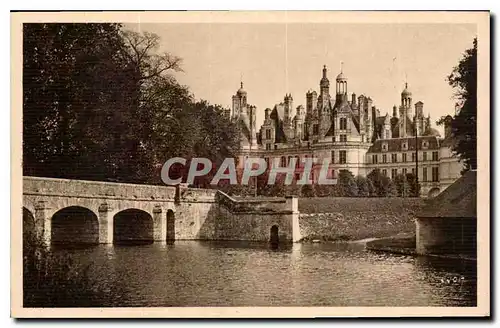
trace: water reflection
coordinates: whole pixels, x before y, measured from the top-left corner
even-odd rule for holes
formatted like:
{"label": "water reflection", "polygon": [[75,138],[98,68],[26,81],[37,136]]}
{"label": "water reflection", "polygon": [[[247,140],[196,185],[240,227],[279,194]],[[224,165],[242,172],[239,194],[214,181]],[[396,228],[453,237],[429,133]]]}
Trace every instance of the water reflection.
{"label": "water reflection", "polygon": [[162,243],[134,246],[116,246],[102,245],[84,248],[54,248],[55,252],[68,254],[81,265],[91,264],[91,277],[112,292],[118,290],[113,300],[101,306],[422,306],[474,306],[476,302],[476,263],[432,258],[373,253],[365,250],[363,245],[354,243],[328,244],[279,244],[277,248],[271,247],[270,243],[257,243],[233,241],[216,242],[177,241],[173,244]]}

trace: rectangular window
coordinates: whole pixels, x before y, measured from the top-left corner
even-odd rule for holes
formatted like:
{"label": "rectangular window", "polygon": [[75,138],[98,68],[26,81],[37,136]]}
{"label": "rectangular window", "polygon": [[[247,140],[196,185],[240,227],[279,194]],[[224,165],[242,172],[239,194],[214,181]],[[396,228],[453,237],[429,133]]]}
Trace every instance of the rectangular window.
{"label": "rectangular window", "polygon": [[347,142],[347,136],[345,135],[340,135],[340,142]]}
{"label": "rectangular window", "polygon": [[266,144],[266,150],[270,150],[273,148],[271,146],[273,145],[270,144]]}
{"label": "rectangular window", "polygon": [[406,177],[407,173],[407,168],[403,168],[402,170],[402,174]]}
{"label": "rectangular window", "polygon": [[387,170],[385,169],[382,170],[382,175],[385,176],[387,176]]}
{"label": "rectangular window", "polygon": [[397,174],[397,169],[391,169],[391,179],[395,180],[394,179],[396,178]]}
{"label": "rectangular window", "polygon": [[333,149],[331,152],[331,163],[334,164],[335,162],[335,152]]}
{"label": "rectangular window", "polygon": [[391,157],[391,159],[393,163],[396,163],[397,161],[397,154],[391,154],[392,159]]}
{"label": "rectangular window", "polygon": [[313,127],[313,134],[316,135],[319,133],[319,128],[318,124],[314,124]]}
{"label": "rectangular window", "polygon": [[339,153],[339,163],[342,164],[346,164],[347,160],[347,156],[345,155],[347,155],[345,150],[340,150]]}
{"label": "rectangular window", "polygon": [[415,168],[412,168],[412,174],[415,175]]}
{"label": "rectangular window", "polygon": [[408,154],[404,153],[402,155],[402,160],[403,162],[407,162],[407,155]]}
{"label": "rectangular window", "polygon": [[266,129],[266,139],[271,139],[271,129]]}
{"label": "rectangular window", "polygon": [[372,161],[374,164],[378,164],[378,156],[375,154],[376,155],[372,155]]}
{"label": "rectangular window", "polygon": [[286,162],[287,160],[285,156],[282,156],[281,159],[281,167],[285,167],[288,165],[286,165],[287,163]]}
{"label": "rectangular window", "polygon": [[416,160],[416,152],[413,152],[412,155],[412,162],[415,162]]}
{"label": "rectangular window", "polygon": [[387,155],[383,154],[385,155],[382,155],[382,161],[383,163],[387,163]]}
{"label": "rectangular window", "polygon": [[345,118],[340,118],[340,130],[346,130],[347,128],[347,119]]}
{"label": "rectangular window", "polygon": [[275,151],[276,150],[278,149],[278,145],[275,144],[274,147]]}
{"label": "rectangular window", "polygon": [[433,167],[432,170],[432,181],[434,182],[438,182],[439,180],[439,168],[437,167]]}
{"label": "rectangular window", "polygon": [[427,168],[423,168],[422,172],[423,172],[422,180],[423,182],[427,182]]}
{"label": "rectangular window", "polygon": [[427,152],[423,152],[423,161],[427,161]]}
{"label": "rectangular window", "polygon": [[439,152],[436,151],[432,152],[432,161],[438,161],[438,153]]}

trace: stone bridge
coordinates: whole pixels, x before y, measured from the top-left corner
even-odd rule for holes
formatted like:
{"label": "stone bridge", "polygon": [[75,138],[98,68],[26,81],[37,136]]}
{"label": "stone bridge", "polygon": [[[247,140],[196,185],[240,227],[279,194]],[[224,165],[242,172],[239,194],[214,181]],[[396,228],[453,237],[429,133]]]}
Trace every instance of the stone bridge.
{"label": "stone bridge", "polygon": [[33,177],[23,177],[23,232],[32,232],[47,243],[112,243],[165,241],[170,242],[176,240],[240,240],[261,241],[278,240],[283,243],[301,239],[298,225],[298,206],[296,198],[288,198],[260,201],[236,200],[219,191],[195,188],[142,185]]}

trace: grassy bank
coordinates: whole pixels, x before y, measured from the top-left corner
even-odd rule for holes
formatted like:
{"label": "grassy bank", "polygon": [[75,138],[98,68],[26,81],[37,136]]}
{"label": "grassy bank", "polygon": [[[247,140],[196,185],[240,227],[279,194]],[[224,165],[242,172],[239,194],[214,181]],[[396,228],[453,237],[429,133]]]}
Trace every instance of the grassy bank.
{"label": "grassy bank", "polygon": [[299,198],[300,219],[299,223],[304,242],[316,240],[322,242],[329,241],[351,241],[372,238],[378,238],[395,236],[403,233],[413,235],[415,234],[415,222],[416,214],[424,204],[426,200],[413,198],[323,198]]}

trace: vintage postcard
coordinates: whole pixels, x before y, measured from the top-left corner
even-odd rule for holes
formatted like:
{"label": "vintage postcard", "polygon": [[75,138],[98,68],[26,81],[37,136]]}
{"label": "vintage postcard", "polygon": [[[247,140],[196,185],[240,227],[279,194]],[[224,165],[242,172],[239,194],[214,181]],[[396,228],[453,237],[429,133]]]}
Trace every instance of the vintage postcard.
{"label": "vintage postcard", "polygon": [[490,12],[334,12],[306,11],[244,12],[11,12],[12,120],[11,315],[16,318],[51,317],[319,317],[490,316],[489,134],[490,120]]}

